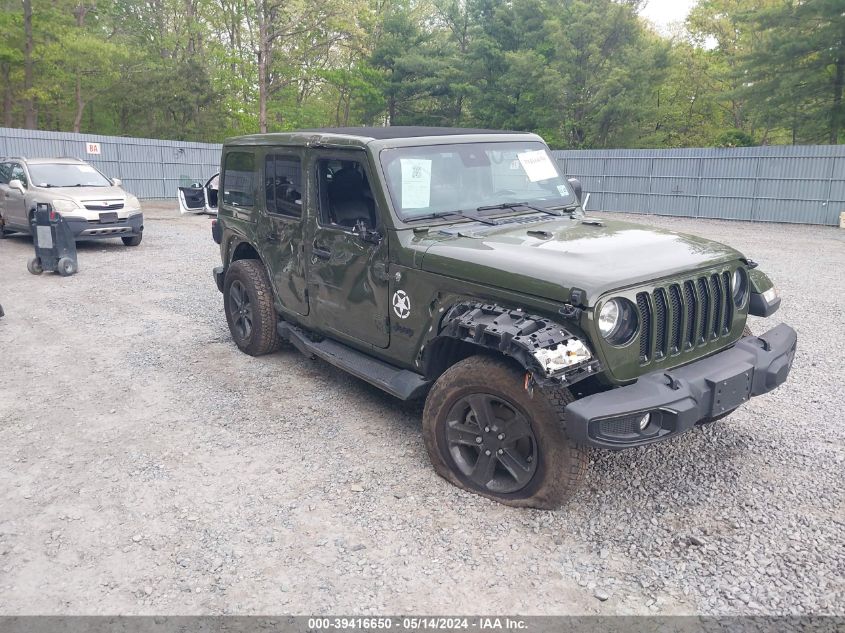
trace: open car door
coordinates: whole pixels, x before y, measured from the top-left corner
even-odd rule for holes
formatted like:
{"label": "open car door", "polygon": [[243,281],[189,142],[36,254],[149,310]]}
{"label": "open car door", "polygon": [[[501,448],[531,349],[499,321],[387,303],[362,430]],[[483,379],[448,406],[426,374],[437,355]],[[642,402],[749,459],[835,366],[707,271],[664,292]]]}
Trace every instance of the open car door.
{"label": "open car door", "polygon": [[218,174],[214,174],[202,187],[197,183],[189,187],[179,187],[177,196],[179,203],[181,213],[186,214],[217,213],[218,183],[219,181]]}

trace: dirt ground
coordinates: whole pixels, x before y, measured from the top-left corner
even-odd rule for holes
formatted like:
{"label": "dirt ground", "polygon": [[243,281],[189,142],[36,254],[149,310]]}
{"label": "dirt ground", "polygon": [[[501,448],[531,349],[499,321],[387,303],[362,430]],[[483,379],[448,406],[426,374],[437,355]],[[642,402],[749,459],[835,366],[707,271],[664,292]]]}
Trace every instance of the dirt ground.
{"label": "dirt ground", "polygon": [[0,242],[0,389],[0,614],[131,614],[518,613],[523,614],[844,613],[845,457],[842,435],[845,230],[651,218],[644,221],[709,236],[742,248],[777,280],[785,299],[777,318],[751,324],[760,331],[782,320],[799,329],[799,352],[791,383],[720,422],[659,446],[618,453],[594,453],[587,486],[570,505],[554,513],[510,509],[455,489],[433,474],[420,435],[421,405],[399,402],[325,364],[288,349],[258,360],[240,353],[231,341],[211,271],[220,258],[206,217],[181,217],[171,203],[147,203],[145,241],[135,249],[114,241],[79,244],[80,273],[70,278],[26,273],[32,241],[16,235]]}

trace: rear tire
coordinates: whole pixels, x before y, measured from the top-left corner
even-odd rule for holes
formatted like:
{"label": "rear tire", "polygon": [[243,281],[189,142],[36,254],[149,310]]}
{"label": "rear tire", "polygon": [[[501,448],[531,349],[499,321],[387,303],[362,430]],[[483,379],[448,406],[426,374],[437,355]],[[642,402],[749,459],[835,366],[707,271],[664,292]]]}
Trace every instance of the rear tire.
{"label": "rear tire", "polygon": [[75,274],[77,271],[77,264],[70,258],[64,257],[60,258],[57,264],[57,272],[62,276],[69,276]]}
{"label": "rear tire", "polygon": [[278,317],[273,304],[273,293],[266,270],[260,260],[237,260],[230,265],[226,273],[223,290],[225,312],[230,331],[235,342],[242,351],[253,356],[260,356],[277,350],[280,346],[281,340],[277,330]]}
{"label": "rear tire", "polygon": [[41,275],[43,272],[43,266],[39,257],[34,257],[29,260],[27,264],[27,268],[30,273],[34,275]]}
{"label": "rear tire", "polygon": [[535,389],[532,397],[524,388],[524,373],[503,360],[481,356],[473,356],[454,365],[437,380],[426,401],[423,417],[423,433],[430,460],[439,475],[456,486],[510,506],[549,509],[557,508],[571,497],[585,476],[587,464],[587,451],[570,440],[566,433],[562,417],[563,409],[573,396],[565,389],[546,391]]}
{"label": "rear tire", "polygon": [[138,234],[131,236],[126,236],[121,238],[123,243],[125,246],[134,247],[139,245],[142,241],[142,234]]}

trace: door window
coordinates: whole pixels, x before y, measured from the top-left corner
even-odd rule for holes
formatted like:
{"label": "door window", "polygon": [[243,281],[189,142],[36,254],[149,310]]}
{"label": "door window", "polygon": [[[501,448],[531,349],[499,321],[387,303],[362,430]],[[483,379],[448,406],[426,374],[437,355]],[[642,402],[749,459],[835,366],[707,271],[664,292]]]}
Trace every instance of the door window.
{"label": "door window", "polygon": [[223,177],[223,204],[241,207],[252,207],[254,203],[256,181],[255,176],[255,160],[253,154],[245,152],[229,152],[226,156]]}
{"label": "door window", "polygon": [[28,182],[25,171],[21,165],[14,163],[13,162],[11,171],[10,180],[18,179],[23,183],[24,187],[28,187]]}
{"label": "door window", "polygon": [[357,161],[322,159],[317,163],[320,197],[320,216],[321,224],[352,228],[363,223],[364,227],[370,229],[376,228],[377,222],[374,198],[363,165]]}
{"label": "door window", "polygon": [[11,178],[11,163],[0,163],[0,184],[8,184]]}
{"label": "door window", "polygon": [[297,218],[301,217],[302,207],[302,172],[300,160],[295,157],[276,155],[267,155],[265,159],[265,197],[268,212]]}

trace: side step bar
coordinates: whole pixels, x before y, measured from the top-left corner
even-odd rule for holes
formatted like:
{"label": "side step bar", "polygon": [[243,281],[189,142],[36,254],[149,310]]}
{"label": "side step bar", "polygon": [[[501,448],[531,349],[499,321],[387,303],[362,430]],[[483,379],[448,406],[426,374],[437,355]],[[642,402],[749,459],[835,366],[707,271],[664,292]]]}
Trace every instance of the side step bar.
{"label": "side step bar", "polygon": [[304,354],[309,356],[313,355],[365,381],[402,400],[409,400],[423,396],[430,387],[432,383],[421,375],[411,371],[398,368],[330,339],[325,339],[319,342],[311,341],[304,330],[284,321],[278,321],[277,330],[282,338],[288,341]]}

